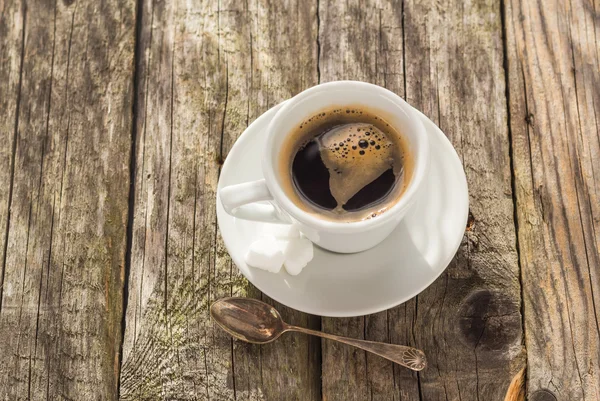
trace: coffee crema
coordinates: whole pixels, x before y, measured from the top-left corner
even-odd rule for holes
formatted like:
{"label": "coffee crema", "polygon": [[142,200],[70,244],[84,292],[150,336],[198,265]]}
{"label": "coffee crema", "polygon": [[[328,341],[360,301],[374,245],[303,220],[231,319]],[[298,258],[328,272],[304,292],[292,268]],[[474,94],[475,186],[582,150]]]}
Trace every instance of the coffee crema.
{"label": "coffee crema", "polygon": [[411,178],[413,164],[404,139],[399,132],[380,115],[363,106],[332,107],[315,114],[296,126],[284,143],[279,158],[279,170],[285,192],[298,207],[319,217],[336,221],[351,222],[373,218],[386,211],[399,200]]}

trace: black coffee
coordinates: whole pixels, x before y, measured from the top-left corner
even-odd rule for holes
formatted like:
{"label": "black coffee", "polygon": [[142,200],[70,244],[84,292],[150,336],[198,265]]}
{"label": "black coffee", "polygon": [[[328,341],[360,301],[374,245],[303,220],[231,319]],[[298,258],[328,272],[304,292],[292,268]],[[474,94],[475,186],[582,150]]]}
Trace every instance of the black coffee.
{"label": "black coffee", "polygon": [[336,220],[354,221],[374,217],[386,210],[398,200],[407,182],[407,156],[403,140],[399,133],[381,117],[362,107],[333,108],[314,115],[299,125],[284,146],[281,157],[282,175],[290,179],[295,201],[301,206]]}

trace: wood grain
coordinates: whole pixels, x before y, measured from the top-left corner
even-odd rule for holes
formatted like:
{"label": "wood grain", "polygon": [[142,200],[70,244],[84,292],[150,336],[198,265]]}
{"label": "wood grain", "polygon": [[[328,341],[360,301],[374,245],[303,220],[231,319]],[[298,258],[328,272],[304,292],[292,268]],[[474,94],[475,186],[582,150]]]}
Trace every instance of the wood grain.
{"label": "wood grain", "polygon": [[121,378],[121,399],[188,399],[199,397],[225,400],[234,398],[231,359],[231,341],[227,336],[213,329],[208,317],[208,307],[211,300],[231,293],[229,270],[215,264],[216,227],[214,201],[219,166],[218,159],[226,92],[225,67],[218,44],[218,30],[219,16],[217,4],[205,2],[188,7],[182,2],[163,2],[143,1],[139,15],[141,28],[138,39],[135,163],[134,206],[128,303]]}
{"label": "wood grain", "polygon": [[[319,341],[298,335],[290,335],[273,344],[260,346],[234,342],[210,321],[208,307],[212,301],[227,295],[246,295],[260,297],[260,293],[242,278],[228,256],[216,227],[215,196],[220,166],[232,144],[250,122],[275,104],[316,83],[316,13],[310,4],[291,1],[275,4],[264,2],[204,1],[194,5],[181,1],[167,3],[143,1],[140,22],[135,160],[136,167],[131,267],[121,387],[121,399],[318,399],[320,386]],[[318,326],[318,319],[278,306],[287,321],[305,326]]]}
{"label": "wood grain", "polygon": [[[2,219],[7,228],[3,269],[2,298],[0,309],[0,399],[115,399],[117,395],[125,260],[130,142],[133,92],[134,3],[130,1],[108,1],[101,3],[31,1],[26,3],[2,2],[1,41],[15,41],[2,46],[2,67],[0,81],[8,83],[1,96],[16,96],[1,105],[0,116],[15,120],[2,122]],[[14,165],[7,182],[5,155],[11,155]],[[4,189],[9,188],[8,199]]]}
{"label": "wood grain", "polygon": [[21,76],[23,53],[25,12],[22,2],[11,2],[0,3],[0,140],[2,144],[0,148],[0,250],[1,254],[0,287],[0,312],[1,308],[6,259],[8,227],[10,208],[12,197],[12,175],[15,151],[14,146],[18,123],[17,119],[20,99]]}
{"label": "wood grain", "polygon": [[505,5],[509,86],[510,121],[512,140],[523,287],[525,328],[525,340],[528,352],[527,391],[530,400],[600,400],[600,332],[598,321],[600,310],[600,180],[600,41],[600,2],[575,0],[569,2],[507,1]]}
{"label": "wood grain", "polygon": [[519,272],[516,245],[509,151],[509,142],[503,61],[501,5],[493,1],[464,2],[454,1],[444,3],[444,7],[424,1],[406,1],[405,6],[405,31],[407,100],[435,121],[451,140],[463,161],[470,190],[470,222],[458,254],[444,275],[418,297],[417,314],[414,325],[416,341],[431,357],[432,367],[419,376],[422,400],[462,399],[467,400],[502,400],[512,379],[524,364],[523,356]]}
{"label": "wood grain", "polygon": [[[377,1],[366,6],[360,1],[343,2],[320,2],[319,13],[320,28],[319,32],[320,52],[319,65],[322,82],[344,79],[362,80],[380,85],[404,96],[404,71],[402,17],[402,1]],[[388,361],[341,344],[322,340],[323,399],[329,400],[374,400],[419,399],[417,374],[406,369],[395,367]],[[344,319],[322,318],[322,327],[324,331],[344,336],[409,345],[414,345],[412,334],[404,327],[413,317],[416,302],[412,300],[393,310],[369,316]]]}
{"label": "wood grain", "polygon": [[388,341],[400,341],[423,348],[429,357],[431,366],[416,377],[377,359],[339,345],[323,342],[323,395],[327,400],[402,399],[426,400],[449,399],[502,399],[512,378],[523,364],[519,274],[515,241],[503,64],[501,11],[497,3],[489,1],[475,4],[459,2],[433,4],[420,1],[407,1],[403,3],[378,2],[367,8],[359,3],[321,3],[320,12],[321,71],[323,80],[360,79],[384,85],[400,94],[440,125],[456,147],[464,163],[471,192],[471,209],[474,220],[457,256],[445,274],[415,300],[387,312],[363,318],[343,319],[323,319],[323,329],[339,334]]}
{"label": "wood grain", "polygon": [[[228,112],[226,116],[223,143],[224,158],[234,142],[248,124],[272,107],[305,89],[318,83],[317,58],[317,32],[316,3],[299,0],[279,2],[250,2],[236,14],[227,14],[238,17],[227,25],[238,28],[224,31],[224,48],[232,54],[228,59]],[[321,375],[319,339],[295,333],[285,335],[276,342],[260,346],[250,345],[234,340],[236,399],[295,400],[320,400]],[[260,298],[276,307],[286,322],[305,327],[320,329],[320,318],[302,313],[275,302],[249,284],[246,291],[234,289],[234,295],[244,295]],[[234,52],[236,43],[248,44],[240,56]],[[246,283],[236,267],[232,265],[233,277]],[[231,1],[226,8],[233,8],[237,1]],[[217,247],[225,251],[220,238]],[[225,260],[231,265],[228,255]],[[239,27],[244,27],[240,35]]]}

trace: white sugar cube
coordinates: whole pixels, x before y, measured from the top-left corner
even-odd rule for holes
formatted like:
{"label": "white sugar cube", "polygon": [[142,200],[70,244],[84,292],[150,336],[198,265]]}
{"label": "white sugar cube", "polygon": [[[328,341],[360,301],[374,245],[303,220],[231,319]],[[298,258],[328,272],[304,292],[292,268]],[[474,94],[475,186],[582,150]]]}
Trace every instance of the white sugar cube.
{"label": "white sugar cube", "polygon": [[285,260],[284,264],[287,272],[291,275],[298,275],[303,269],[313,258],[313,243],[309,240],[305,238],[296,238],[292,239],[289,239],[284,249],[284,254]]}
{"label": "white sugar cube", "polygon": [[279,273],[285,259],[284,252],[285,243],[279,241],[273,237],[263,237],[252,243],[246,255],[245,260],[248,265],[257,268],[274,273]]}
{"label": "white sugar cube", "polygon": [[246,263],[250,266],[274,273],[278,273],[283,265],[286,267],[286,271],[291,275],[298,275],[313,257],[313,245],[311,241],[301,236],[298,226],[295,224],[264,224],[260,230],[260,239],[251,244],[245,258]]}

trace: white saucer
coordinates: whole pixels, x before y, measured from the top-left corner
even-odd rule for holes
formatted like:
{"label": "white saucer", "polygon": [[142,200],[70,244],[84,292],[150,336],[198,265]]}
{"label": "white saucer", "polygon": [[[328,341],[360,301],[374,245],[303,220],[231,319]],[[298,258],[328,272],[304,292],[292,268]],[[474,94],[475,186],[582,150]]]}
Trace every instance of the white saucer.
{"label": "white saucer", "polygon": [[[414,207],[389,237],[376,247],[358,254],[337,254],[315,247],[314,258],[298,276],[291,276],[282,269],[280,273],[274,274],[247,266],[243,259],[249,246],[256,238],[263,224],[234,218],[225,212],[217,194],[217,219],[225,245],[235,263],[245,277],[260,290],[273,299],[294,309],[321,316],[342,317],[365,315],[382,311],[407,301],[425,289],[444,271],[457,251],[465,230],[468,213],[468,192],[465,174],[460,160],[451,144],[439,128],[417,110],[430,137],[431,163],[428,178]],[[217,188],[262,178],[261,163],[267,125],[281,104],[274,107],[253,122],[238,139],[229,153],[223,166]]]}

